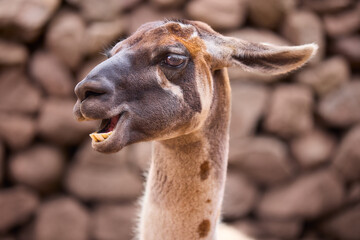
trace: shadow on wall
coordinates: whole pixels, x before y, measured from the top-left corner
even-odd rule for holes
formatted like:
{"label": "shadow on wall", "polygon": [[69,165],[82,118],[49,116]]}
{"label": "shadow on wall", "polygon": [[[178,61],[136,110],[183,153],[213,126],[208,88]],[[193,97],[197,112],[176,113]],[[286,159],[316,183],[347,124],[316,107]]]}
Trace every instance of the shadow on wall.
{"label": "shadow on wall", "polygon": [[73,88],[94,66],[105,59],[101,52],[134,31],[145,22],[167,18],[185,18],[205,21],[223,34],[257,42],[266,42],[281,45],[294,45],[315,42],[320,46],[319,54],[305,68],[287,75],[272,77],[245,73],[237,69],[230,69],[233,92],[233,102],[228,179],[224,204],[224,220],[246,233],[259,239],[310,240],[359,240],[360,235],[360,124],[360,3],[355,0],[225,0],[221,1],[209,0],[122,0],[91,1],[81,0],[2,0],[0,4],[0,240],[44,240],[55,239],[78,240],[131,240],[133,222],[135,218],[136,200],[142,193],[143,173],[147,168],[151,153],[150,143],[131,145],[115,155],[104,155],[91,150],[89,134],[97,127],[97,123],[78,123],[73,119],[72,110],[75,99]]}

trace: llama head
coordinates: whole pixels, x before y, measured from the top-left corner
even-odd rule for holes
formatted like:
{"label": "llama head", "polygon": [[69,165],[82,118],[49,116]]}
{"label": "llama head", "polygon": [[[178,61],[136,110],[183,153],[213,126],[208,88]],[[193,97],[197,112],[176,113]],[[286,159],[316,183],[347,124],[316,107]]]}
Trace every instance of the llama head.
{"label": "llama head", "polygon": [[249,71],[276,74],[284,73],[297,68],[304,64],[316,51],[316,45],[312,44],[295,47],[279,47],[266,44],[251,43],[238,39],[223,36],[213,30],[204,22],[184,21],[162,21],[149,23],[142,26],[130,37],[116,44],[108,53],[109,58],[97,66],[76,86],[75,90],[78,100],[74,108],[74,114],[78,120],[87,120],[102,119],[99,131],[91,135],[94,149],[103,152],[115,152],[129,144],[141,141],[154,140],[163,140],[191,133],[202,126],[208,115],[214,96],[214,75],[217,70],[231,66],[237,66]]}

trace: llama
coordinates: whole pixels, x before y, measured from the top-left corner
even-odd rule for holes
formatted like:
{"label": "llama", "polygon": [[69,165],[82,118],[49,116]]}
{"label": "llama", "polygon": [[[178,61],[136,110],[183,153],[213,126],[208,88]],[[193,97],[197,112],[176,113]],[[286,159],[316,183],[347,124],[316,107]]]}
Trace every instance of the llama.
{"label": "llama", "polygon": [[[142,26],[130,37],[116,44],[108,53],[108,59],[96,66],[74,89],[78,99],[74,107],[74,114],[78,120],[102,120],[99,131],[91,134],[93,149],[106,153],[115,152],[130,144],[142,141],[154,141],[151,162],[143,198],[137,237],[141,240],[203,240],[225,239],[217,231],[220,219],[226,174],[229,136],[230,96],[230,85],[226,67],[237,66],[247,71],[269,74],[282,74],[300,67],[315,54],[317,46],[313,44],[291,47],[282,47],[265,44],[253,43],[219,34],[206,24],[198,21],[180,20],[169,20],[148,23]],[[231,235],[233,229],[221,228]],[[236,237],[227,237],[226,240],[236,240]]]}

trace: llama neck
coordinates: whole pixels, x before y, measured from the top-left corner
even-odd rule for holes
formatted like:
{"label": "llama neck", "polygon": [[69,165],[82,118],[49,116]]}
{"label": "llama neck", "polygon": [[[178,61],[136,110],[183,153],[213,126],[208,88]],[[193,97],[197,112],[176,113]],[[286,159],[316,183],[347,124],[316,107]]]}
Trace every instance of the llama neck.
{"label": "llama neck", "polygon": [[214,240],[216,228],[220,215],[225,183],[228,152],[228,133],[230,109],[230,89],[226,70],[219,70],[214,75],[214,97],[209,116],[204,125],[199,131],[173,139],[154,143],[153,150],[153,157],[148,177],[141,215],[140,229],[140,240],[191,239],[201,239]]}

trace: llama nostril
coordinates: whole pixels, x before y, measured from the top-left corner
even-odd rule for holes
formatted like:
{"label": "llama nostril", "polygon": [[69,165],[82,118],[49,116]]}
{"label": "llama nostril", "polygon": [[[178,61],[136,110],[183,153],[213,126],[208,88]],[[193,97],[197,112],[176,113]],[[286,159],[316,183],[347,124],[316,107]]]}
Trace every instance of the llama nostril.
{"label": "llama nostril", "polygon": [[99,92],[89,91],[89,90],[85,92],[85,96],[84,100],[91,96],[99,96],[105,93]]}
{"label": "llama nostril", "polygon": [[109,93],[111,91],[109,86],[106,84],[102,82],[98,81],[92,81],[84,80],[77,84],[75,88],[75,93],[80,101],[81,102],[90,97],[98,97],[105,94]]}

